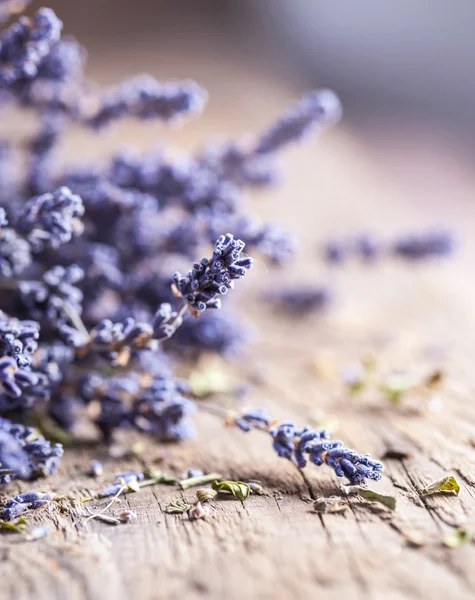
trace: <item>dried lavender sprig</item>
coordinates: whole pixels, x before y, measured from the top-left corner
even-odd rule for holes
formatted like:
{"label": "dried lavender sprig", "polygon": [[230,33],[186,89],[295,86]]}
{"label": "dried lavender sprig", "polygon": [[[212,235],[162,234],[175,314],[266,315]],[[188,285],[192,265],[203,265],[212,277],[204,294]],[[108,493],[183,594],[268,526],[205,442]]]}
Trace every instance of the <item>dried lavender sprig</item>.
{"label": "dried lavender sprig", "polygon": [[338,477],[346,477],[351,485],[360,485],[365,483],[367,478],[378,482],[382,476],[383,466],[381,462],[374,459],[368,454],[360,454],[353,450],[344,447],[343,441],[331,440],[329,432],[325,429],[315,430],[307,426],[301,429],[297,428],[294,422],[274,422],[263,409],[256,409],[245,411],[238,415],[233,415],[223,408],[201,403],[197,405],[200,410],[223,416],[227,425],[235,425],[245,432],[255,429],[269,433],[273,440],[273,448],[279,456],[288,459],[302,469],[307,465],[308,460],[318,466],[326,464],[332,468]]}
{"label": "dried lavender sprig", "polygon": [[333,91],[325,89],[313,91],[304,96],[301,100],[287,110],[277,122],[259,136],[254,151],[258,155],[270,154],[279,151],[288,144],[301,139],[314,127],[319,126],[321,127],[338,121],[341,117],[342,110],[340,101]]}
{"label": "dried lavender sprig", "polygon": [[172,276],[177,294],[182,297],[188,306],[196,315],[208,308],[220,308],[221,302],[219,297],[225,294],[234,287],[234,280],[241,279],[253,265],[253,260],[249,257],[243,257],[242,253],[245,245],[240,239],[234,239],[233,234],[223,235],[216,241],[211,259],[201,259],[200,263],[195,263],[192,270],[185,277],[178,272]]}
{"label": "dried lavender sprig", "polygon": [[206,101],[207,95],[205,91],[192,81],[161,83],[149,75],[141,75],[122,83],[119,87],[108,92],[98,99],[98,106],[94,114],[86,120],[86,123],[99,130],[112,122],[126,115],[141,119],[159,118],[168,121],[184,114],[200,112]]}

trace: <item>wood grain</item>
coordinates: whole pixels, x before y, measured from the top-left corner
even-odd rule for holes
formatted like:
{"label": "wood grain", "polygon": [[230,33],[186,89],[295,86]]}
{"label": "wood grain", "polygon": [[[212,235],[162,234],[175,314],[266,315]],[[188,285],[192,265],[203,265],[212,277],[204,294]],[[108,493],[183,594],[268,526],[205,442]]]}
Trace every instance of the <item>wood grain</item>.
{"label": "wood grain", "polygon": [[[259,373],[263,383],[253,386],[249,399],[253,405],[265,406],[278,418],[292,418],[304,424],[317,415],[333,424],[334,435],[360,450],[379,456],[402,448],[407,458],[385,460],[385,478],[376,489],[397,496],[397,511],[392,515],[353,496],[343,497],[350,507],[344,514],[316,514],[311,507],[313,498],[341,494],[340,481],[324,468],[308,467],[303,473],[275,455],[265,434],[233,431],[208,414],[197,415],[198,439],[167,448],[166,468],[176,473],[190,466],[221,472],[228,478],[259,478],[269,494],[245,501],[221,500],[214,503],[211,518],[192,523],[182,516],[164,515],[164,508],[172,499],[194,496],[162,484],[125,497],[108,511],[115,516],[127,507],[137,511],[138,521],[114,527],[93,520],[84,525],[85,515],[42,511],[31,514],[30,523],[49,523],[54,531],[42,541],[24,542],[14,536],[0,535],[1,598],[59,600],[202,598],[305,598],[329,593],[332,598],[473,598],[475,582],[473,543],[451,551],[442,545],[443,535],[458,526],[475,526],[475,427],[473,350],[475,346],[474,204],[458,201],[456,193],[449,201],[430,201],[399,186],[363,142],[341,129],[326,135],[322,143],[313,142],[302,152],[292,151],[285,159],[288,174],[285,186],[251,201],[262,216],[281,221],[302,240],[296,260],[281,272],[259,263],[247,283],[241,285],[235,301],[260,333],[238,365],[230,367],[247,379]],[[355,264],[328,272],[318,259],[318,242],[333,234],[369,228],[387,234],[437,223],[455,226],[465,242],[453,260],[413,266],[386,261],[370,267]],[[415,394],[393,407],[375,386],[358,396],[350,396],[340,383],[339,370],[370,350],[376,358],[376,379],[392,368],[425,373],[441,367],[446,375],[437,396],[420,409],[421,398]],[[92,492],[119,470],[141,467],[138,459],[106,459],[104,449],[83,448],[68,452],[57,475],[45,482],[12,484],[6,492],[8,496],[31,487],[79,496]],[[291,320],[269,308],[261,298],[263,289],[301,282],[330,281],[337,293],[334,305],[324,314]],[[462,487],[460,496],[421,496],[420,489],[435,478],[454,473]],[[289,91],[268,85],[259,103],[271,108],[258,114],[263,124],[284,103]],[[105,140],[111,147],[125,131],[130,138],[148,143],[151,133],[131,126]],[[104,458],[106,475],[97,482],[84,475],[90,459]],[[229,103],[228,117],[236,128],[243,126],[238,97]],[[193,130],[185,144],[190,145],[203,133],[213,129],[212,118]],[[317,376],[314,362],[324,357],[337,375]],[[162,447],[148,440],[145,457],[150,463],[161,454]],[[475,182],[467,177],[462,195],[473,195]],[[104,500],[91,503],[96,508],[106,506]],[[123,445],[133,441],[125,435]]]}

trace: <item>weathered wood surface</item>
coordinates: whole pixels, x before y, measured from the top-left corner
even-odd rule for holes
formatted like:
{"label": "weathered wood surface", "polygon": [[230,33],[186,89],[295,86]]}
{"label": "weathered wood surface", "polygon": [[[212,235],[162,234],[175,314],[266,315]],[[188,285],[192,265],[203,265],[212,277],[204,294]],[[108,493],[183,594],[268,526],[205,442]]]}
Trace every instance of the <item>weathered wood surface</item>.
{"label": "weathered wood surface", "polygon": [[[302,241],[297,259],[282,272],[268,269],[261,262],[237,293],[237,302],[259,333],[238,367],[244,378],[259,371],[263,383],[253,386],[249,399],[253,405],[264,405],[278,418],[292,418],[304,424],[316,415],[332,423],[333,433],[353,447],[382,457],[388,449],[409,451],[409,458],[385,460],[385,478],[372,487],[397,496],[397,511],[392,515],[354,497],[345,498],[351,508],[343,514],[318,516],[312,509],[312,498],[341,494],[340,482],[328,469],[309,466],[303,473],[275,455],[265,434],[228,430],[212,415],[198,414],[198,440],[167,448],[166,469],[178,473],[189,465],[220,472],[229,478],[260,479],[270,494],[242,502],[230,500],[215,502],[211,518],[193,523],[182,517],[163,514],[166,503],[180,496],[192,497],[194,491],[183,493],[161,484],[127,496],[108,511],[114,515],[129,507],[137,511],[138,521],[115,527],[92,520],[83,526],[84,516],[36,511],[30,521],[54,523],[57,529],[44,540],[27,543],[5,535],[0,536],[1,598],[60,600],[200,598],[304,598],[328,594],[335,598],[472,598],[475,587],[475,549],[472,543],[452,551],[442,546],[442,536],[456,526],[475,526],[475,417],[474,398],[475,295],[473,227],[475,208],[454,195],[443,202],[432,185],[429,194],[398,190],[389,172],[385,173],[364,145],[341,129],[285,158],[288,171],[285,186],[254,202],[257,212],[284,222]],[[351,265],[327,273],[319,260],[316,243],[330,234],[369,228],[391,233],[431,223],[455,224],[465,242],[454,260],[413,266],[384,261],[374,266]],[[432,398],[421,413],[418,394],[405,399],[399,407],[391,406],[376,388],[352,398],[344,389],[337,376],[342,367],[370,351],[375,355],[377,375],[397,368],[423,373],[439,367],[447,374],[436,399]],[[81,496],[93,492],[116,471],[141,467],[138,459],[106,459],[105,449],[83,448],[67,453],[58,475],[44,482],[11,484],[8,495],[31,488]],[[337,292],[335,304],[323,315],[291,320],[270,309],[259,299],[264,289],[285,282],[332,281]],[[462,485],[460,496],[421,497],[420,488],[444,474],[454,474]],[[97,482],[83,475],[91,458],[104,459],[105,476]],[[285,93],[268,89],[261,102],[275,112],[284,102]],[[238,130],[245,121],[238,99],[229,103],[229,122]],[[150,463],[161,456],[163,447],[148,441],[145,456]],[[262,109],[249,128],[269,118]],[[191,144],[202,130],[193,126],[187,143]],[[469,180],[462,183],[466,196],[474,192]],[[219,119],[203,127],[226,129]],[[314,362],[328,366],[318,377]],[[111,146],[120,135],[116,132],[109,136]],[[106,506],[104,500],[93,502],[94,507]],[[143,138],[153,135],[141,129]]]}

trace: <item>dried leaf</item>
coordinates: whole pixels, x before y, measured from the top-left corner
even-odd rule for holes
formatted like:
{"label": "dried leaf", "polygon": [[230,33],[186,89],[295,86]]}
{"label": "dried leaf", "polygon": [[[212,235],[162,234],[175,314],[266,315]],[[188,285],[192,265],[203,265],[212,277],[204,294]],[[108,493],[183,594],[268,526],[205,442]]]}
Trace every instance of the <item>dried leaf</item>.
{"label": "dried leaf", "polygon": [[213,499],[217,494],[218,492],[212,489],[208,488],[204,488],[196,491],[196,495],[197,499],[200,503],[203,503]]}
{"label": "dried leaf", "polygon": [[436,369],[426,377],[424,384],[427,387],[432,387],[437,385],[442,382],[445,376],[444,372],[440,369]]}
{"label": "dried leaf", "polygon": [[443,537],[443,541],[444,545],[450,548],[457,548],[471,541],[473,537],[473,531],[465,528],[459,528],[451,531]]}
{"label": "dried leaf", "polygon": [[8,522],[0,519],[0,530],[12,532],[23,533],[26,531],[28,524],[24,517],[20,517],[17,521],[13,522]]}
{"label": "dried leaf", "polygon": [[345,512],[350,507],[342,499],[336,496],[331,496],[329,497],[319,497],[314,501],[313,506],[315,511],[321,514],[336,514]]}
{"label": "dried leaf", "polygon": [[152,485],[159,483],[169,484],[173,484],[177,482],[176,478],[161,471],[157,471],[147,470],[145,473],[149,478],[145,480],[138,483],[140,488],[146,487]]}
{"label": "dried leaf", "polygon": [[181,514],[191,509],[193,505],[184,501],[180,499],[167,505],[163,512],[170,514]]}
{"label": "dried leaf", "polygon": [[236,498],[243,501],[247,499],[251,493],[251,489],[249,484],[243,482],[227,481],[213,481],[212,488],[219,493],[230,493]]}
{"label": "dried leaf", "polygon": [[358,494],[364,499],[373,502],[377,502],[383,505],[391,510],[395,510],[396,506],[396,499],[394,496],[384,495],[376,492],[367,488],[359,487],[357,489]]}
{"label": "dried leaf", "polygon": [[427,486],[422,489],[421,492],[424,495],[429,495],[435,493],[453,493],[456,495],[458,495],[460,491],[460,487],[457,481],[453,475],[449,475],[433,482]]}

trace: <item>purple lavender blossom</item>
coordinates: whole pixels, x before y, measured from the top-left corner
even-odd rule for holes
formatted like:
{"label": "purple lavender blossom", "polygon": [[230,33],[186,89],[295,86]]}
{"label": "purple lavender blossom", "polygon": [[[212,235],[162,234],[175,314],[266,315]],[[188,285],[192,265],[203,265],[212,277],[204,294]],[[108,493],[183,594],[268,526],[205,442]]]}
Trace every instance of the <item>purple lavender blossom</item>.
{"label": "purple lavender blossom", "polygon": [[0,39],[0,86],[6,86],[14,84],[18,80],[24,78],[31,78],[37,75],[39,65],[59,40],[62,27],[62,23],[51,9],[42,8],[30,19],[22,17],[1,34]]}
{"label": "purple lavender blossom", "polygon": [[185,277],[178,272],[174,274],[173,279],[176,289],[188,306],[198,314],[208,308],[220,308],[221,303],[219,296],[226,294],[228,290],[234,288],[234,280],[243,278],[253,264],[253,259],[241,256],[245,245],[240,239],[234,239],[233,234],[227,234],[220,237],[216,242],[211,260],[203,259],[198,263],[194,263],[192,271]]}
{"label": "purple lavender blossom", "polygon": [[33,198],[26,203],[19,218],[17,226],[19,231],[26,236],[36,250],[42,250],[46,245],[56,249],[59,245],[69,242],[73,236],[82,233],[83,226],[81,220],[84,213],[84,206],[80,197],[72,193],[68,187],[61,187],[53,193],[47,193]]}
{"label": "purple lavender blossom", "polygon": [[169,441],[186,439],[193,435],[194,430],[189,420],[189,416],[195,411],[194,403],[183,395],[185,389],[181,383],[167,376],[156,376],[149,387],[143,391],[134,403],[132,411],[132,422],[139,430],[150,433],[162,440]]}
{"label": "purple lavender blossom", "polygon": [[20,424],[15,424],[5,418],[0,418],[0,465],[14,469],[13,473],[0,480],[5,483],[13,479],[30,479],[54,473],[59,463],[59,460],[63,453],[63,448],[61,444],[52,445],[42,436],[37,434],[33,428],[25,427]]}
{"label": "purple lavender blossom", "polygon": [[329,439],[329,434],[327,430],[314,430],[309,427],[299,430],[293,422],[282,422],[269,430],[273,440],[273,446],[278,455],[294,462],[300,468],[304,468],[307,463],[307,456],[309,461],[318,466],[325,463],[333,469],[338,477],[346,477],[351,485],[360,485],[365,483],[366,479],[380,480],[382,476],[383,464],[366,454],[360,454],[355,451],[344,447],[343,442]]}

